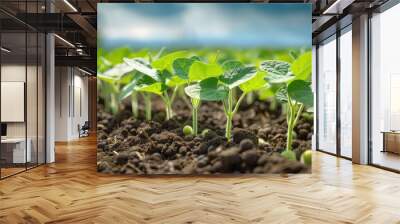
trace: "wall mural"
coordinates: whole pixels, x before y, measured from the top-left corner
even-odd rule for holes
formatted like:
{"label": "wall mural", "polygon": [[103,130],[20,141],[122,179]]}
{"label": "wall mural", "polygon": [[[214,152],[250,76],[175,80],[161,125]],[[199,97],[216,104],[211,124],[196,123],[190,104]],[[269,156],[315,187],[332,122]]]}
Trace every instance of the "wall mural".
{"label": "wall mural", "polygon": [[98,7],[98,83],[97,170],[106,173],[143,175],[158,174],[235,174],[258,173],[311,173],[311,141],[313,133],[313,95],[311,87],[311,4],[192,3],[140,4],[100,3]]}

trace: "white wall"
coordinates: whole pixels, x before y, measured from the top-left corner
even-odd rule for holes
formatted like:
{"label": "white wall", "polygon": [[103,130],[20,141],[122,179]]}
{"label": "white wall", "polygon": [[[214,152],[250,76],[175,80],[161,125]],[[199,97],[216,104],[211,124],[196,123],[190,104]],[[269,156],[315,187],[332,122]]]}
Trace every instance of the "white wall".
{"label": "white wall", "polygon": [[68,139],[69,126],[68,123],[69,111],[69,106],[68,102],[69,98],[68,94],[69,92],[68,87],[69,89],[70,78],[68,74],[69,69],[66,67],[56,67],[55,70],[55,114],[54,112],[55,118],[55,141],[67,141]]}
{"label": "white wall", "polygon": [[[38,163],[44,163],[44,158],[45,142],[44,138],[45,132],[44,128],[45,124],[44,115],[44,84],[43,79],[44,75],[40,67],[29,65],[14,63],[10,63],[1,65],[1,82],[24,82],[26,85],[26,108],[24,102],[22,108],[19,108],[20,112],[27,115],[26,120],[19,122],[5,122],[7,125],[7,137],[12,138],[24,138],[25,134],[29,140],[30,144],[32,159],[31,161],[36,162],[37,157],[39,159]],[[7,113],[13,113],[13,108],[7,107],[2,107],[1,110]],[[20,90],[20,94],[24,94],[24,90]],[[2,98],[7,96],[2,95]]]}
{"label": "white wall", "polygon": [[56,76],[55,107],[55,124],[56,128],[55,137],[55,141],[67,141],[79,138],[78,128],[78,124],[82,126],[86,120],[88,122],[88,78],[82,75],[85,75],[75,68],[67,67],[56,67]]}
{"label": "white wall", "polygon": [[[79,75],[74,74],[74,97],[74,106],[73,110],[75,110],[75,113],[73,113],[72,125],[73,129],[72,130],[72,134],[73,136],[77,136],[79,135],[78,130],[77,128],[78,124],[83,125],[85,121],[88,121],[88,78],[80,75],[83,74],[79,72]],[[76,69],[75,72],[77,71]]]}
{"label": "white wall", "polygon": [[[1,66],[1,81],[12,81],[25,82],[26,69],[28,69],[28,73],[34,68],[31,66],[25,67],[25,63],[24,65],[14,64],[5,64]],[[25,126],[26,126],[25,122],[7,122],[7,136],[10,137],[25,137]],[[1,110],[7,110],[7,108],[1,108]],[[28,117],[29,122],[31,119],[31,117]]]}
{"label": "white wall", "polygon": [[[1,66],[1,81],[16,81],[25,82],[25,78],[26,70],[25,63],[24,65],[12,64],[6,64]],[[10,137],[25,137],[25,122],[10,122],[12,123],[7,123],[7,136]],[[1,108],[1,110],[5,110],[8,108]]]}

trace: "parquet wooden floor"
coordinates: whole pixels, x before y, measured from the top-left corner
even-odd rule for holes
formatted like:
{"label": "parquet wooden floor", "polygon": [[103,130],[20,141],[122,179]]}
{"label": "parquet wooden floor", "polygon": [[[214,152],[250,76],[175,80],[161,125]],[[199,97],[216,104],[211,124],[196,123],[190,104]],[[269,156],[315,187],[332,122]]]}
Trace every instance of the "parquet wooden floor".
{"label": "parquet wooden floor", "polygon": [[314,153],[313,174],[284,176],[274,175],[249,176],[201,177],[148,177],[114,176],[98,174],[95,167],[96,159],[95,137],[90,137],[74,143],[57,145],[57,163],[40,167],[7,179],[0,181],[0,223],[120,223],[166,223],[170,224],[189,223],[308,223],[364,223],[379,224],[400,223],[400,175],[368,166],[351,165],[351,162],[321,153]]}

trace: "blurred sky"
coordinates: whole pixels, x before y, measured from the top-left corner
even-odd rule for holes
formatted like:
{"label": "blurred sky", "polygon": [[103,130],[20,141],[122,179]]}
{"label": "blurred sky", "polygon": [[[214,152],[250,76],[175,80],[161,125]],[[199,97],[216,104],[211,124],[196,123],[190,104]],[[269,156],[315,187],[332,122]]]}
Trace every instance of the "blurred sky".
{"label": "blurred sky", "polygon": [[238,47],[242,48],[251,47],[311,47],[311,4],[271,4],[249,3],[142,3],[138,4],[130,3],[99,3],[98,8],[98,33],[100,47],[107,48],[122,46],[131,46],[136,48],[149,47],[159,48],[164,46],[169,47]]}

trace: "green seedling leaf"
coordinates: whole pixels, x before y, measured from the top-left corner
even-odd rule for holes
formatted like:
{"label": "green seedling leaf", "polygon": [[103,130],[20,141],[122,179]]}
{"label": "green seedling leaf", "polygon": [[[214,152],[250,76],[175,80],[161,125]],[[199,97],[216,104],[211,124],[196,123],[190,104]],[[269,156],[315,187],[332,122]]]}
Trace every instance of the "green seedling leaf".
{"label": "green seedling leaf", "polygon": [[97,61],[97,71],[101,73],[105,72],[107,70],[112,67],[111,61],[110,63],[106,58],[105,58],[102,56],[98,56]]}
{"label": "green seedling leaf", "polygon": [[177,58],[173,63],[174,73],[182,79],[187,80],[189,79],[189,70],[191,66],[194,62],[195,60],[187,58]]}
{"label": "green seedling leaf", "polygon": [[258,89],[258,98],[261,100],[265,100],[271,97],[275,96],[274,90],[273,92],[271,89],[272,88],[267,87],[263,88],[262,87],[259,91]]}
{"label": "green seedling leaf", "polygon": [[239,62],[241,61],[231,60],[227,60],[229,61],[225,61],[222,65],[223,70],[226,71],[227,71],[240,68],[245,66],[243,64],[243,63]]}
{"label": "green seedling leaf", "polygon": [[250,66],[248,67],[237,67],[233,69],[227,71],[220,77],[220,81],[227,85],[229,89],[232,89],[246,82],[256,76],[256,72],[257,72],[255,67]]}
{"label": "green seedling leaf", "polygon": [[287,87],[285,86],[283,86],[277,90],[276,95],[276,99],[282,103],[286,103],[288,102],[287,93]]}
{"label": "green seedling leaf", "polygon": [[159,71],[160,81],[160,82],[164,83],[168,83],[166,82],[173,77],[172,73],[167,70],[161,70],[163,71]]}
{"label": "green seedling leaf", "polygon": [[310,82],[309,82],[302,80],[295,80],[289,84],[287,88],[288,95],[289,95],[291,99],[303,104],[306,108],[312,107],[313,105],[313,94],[311,89]]}
{"label": "green seedling leaf", "polygon": [[194,61],[201,61],[203,60],[199,57],[197,56],[193,56],[189,58],[192,59]]}
{"label": "green seedling leaf", "polygon": [[132,81],[136,75],[136,74],[140,73],[136,71],[131,71],[133,72],[130,72],[122,76],[118,81],[119,84],[122,85],[126,85]]}
{"label": "green seedling leaf", "polygon": [[149,92],[154,93],[160,95],[165,88],[165,86],[161,83],[156,81],[150,77],[142,73],[138,72],[136,72],[131,82],[123,87],[119,95],[119,100],[122,100],[129,96],[135,91]]}
{"label": "green seedling leaf", "polygon": [[270,61],[266,61],[262,62],[260,66],[261,70],[266,71],[268,74],[265,79],[271,83],[284,83],[289,81],[293,79],[294,77],[290,70],[290,65],[288,62],[272,60],[268,60]]}
{"label": "green seedling leaf", "polygon": [[189,97],[206,101],[218,101],[222,100],[226,98],[228,94],[228,89],[222,85],[218,84],[218,79],[214,77],[212,77],[207,79],[203,80],[198,83],[188,86],[185,88],[185,92]]}
{"label": "green seedling leaf", "polygon": [[291,70],[296,77],[296,79],[305,80],[309,80],[311,75],[312,69],[312,55],[311,51],[309,51],[301,55],[293,62],[291,66]]}
{"label": "green seedling leaf", "polygon": [[135,91],[137,87],[137,83],[136,82],[132,82],[126,85],[122,88],[119,96],[119,100],[122,100],[129,96]]}
{"label": "green seedling leaf", "polygon": [[216,77],[222,74],[223,72],[222,68],[217,64],[208,64],[198,61],[194,61],[189,70],[189,80],[192,81],[199,81],[212,77]]}
{"label": "green seedling leaf", "polygon": [[110,84],[111,84],[118,80],[117,78],[103,75],[102,73],[98,73],[97,76],[97,78],[101,80]]}
{"label": "green seedling leaf", "polygon": [[266,72],[262,71],[258,71],[255,76],[246,82],[245,82],[239,86],[242,91],[246,93],[247,93],[258,90],[263,88],[268,87],[268,83],[265,80]]}
{"label": "green seedling leaf", "polygon": [[293,57],[289,55],[289,54],[285,52],[286,53],[282,53],[275,56],[274,60],[282,61],[290,63],[292,63],[294,59],[293,58]]}
{"label": "green seedling leaf", "polygon": [[187,80],[185,80],[179,77],[179,76],[173,75],[175,76],[168,77],[166,80],[166,85],[170,87],[173,87],[183,85],[187,83]]}
{"label": "green seedling leaf", "polygon": [[135,72],[133,75],[131,82],[130,82],[122,88],[120,93],[119,96],[119,100],[123,100],[124,99],[130,95],[135,91],[140,91],[140,87],[141,87],[154,84],[156,81],[150,77],[144,74],[139,72]]}
{"label": "green seedling leaf", "polygon": [[133,59],[124,58],[124,61],[134,69],[148,76],[157,81],[160,81],[160,77],[156,69],[153,69],[151,68],[142,61],[135,58]]}
{"label": "green seedling leaf", "polygon": [[135,69],[131,66],[125,63],[121,63],[114,66],[103,73],[101,74],[104,76],[113,77],[117,79],[121,78],[124,75],[134,70]]}
{"label": "green seedling leaf", "polygon": [[161,71],[166,69],[170,71],[171,73],[173,70],[172,65],[174,61],[178,58],[183,58],[187,56],[188,52],[186,51],[176,51],[178,52],[173,52],[169,54],[163,56],[158,59],[153,61],[152,63],[152,67]]}
{"label": "green seedling leaf", "polygon": [[147,85],[146,84],[138,86],[137,89],[138,91],[147,92],[153,93],[158,95],[162,95],[165,89],[165,85],[164,84],[159,82],[155,82],[155,83]]}

